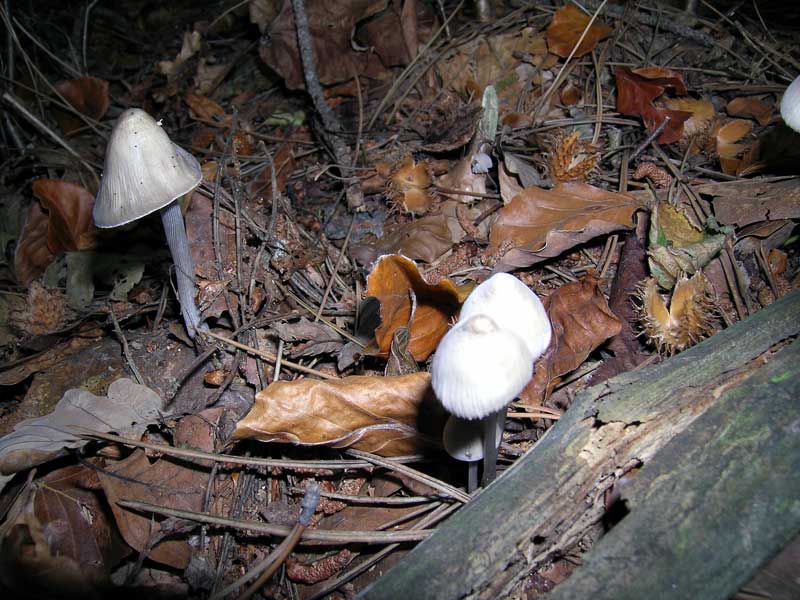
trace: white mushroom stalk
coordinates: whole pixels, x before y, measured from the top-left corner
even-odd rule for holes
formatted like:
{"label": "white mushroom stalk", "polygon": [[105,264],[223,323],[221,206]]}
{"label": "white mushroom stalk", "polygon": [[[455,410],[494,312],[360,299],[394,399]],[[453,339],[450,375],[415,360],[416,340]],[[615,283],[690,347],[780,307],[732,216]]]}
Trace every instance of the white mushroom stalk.
{"label": "white mushroom stalk", "polygon": [[123,225],[160,210],[167,240],[176,270],[178,293],[183,319],[190,337],[194,338],[198,329],[202,329],[200,314],[195,303],[196,289],[194,267],[178,199],[196,187],[203,178],[199,163],[192,155],[173,143],[157,121],[143,110],[129,109],[122,113],[115,124],[107,148],[103,175],[93,212],[94,223],[101,228],[110,228]]}
{"label": "white mushroom stalk", "polygon": [[518,395],[531,379],[534,361],[548,348],[551,337],[551,326],[543,305],[533,292],[513,276],[503,273],[495,275],[476,288],[463,305],[459,322],[445,335],[435,353],[432,365],[432,386],[439,400],[451,414],[461,419],[481,420],[482,426],[469,428],[477,439],[482,429],[482,440],[473,440],[483,447],[483,472],[482,485],[486,486],[495,479],[498,447],[504,424],[507,405]]}

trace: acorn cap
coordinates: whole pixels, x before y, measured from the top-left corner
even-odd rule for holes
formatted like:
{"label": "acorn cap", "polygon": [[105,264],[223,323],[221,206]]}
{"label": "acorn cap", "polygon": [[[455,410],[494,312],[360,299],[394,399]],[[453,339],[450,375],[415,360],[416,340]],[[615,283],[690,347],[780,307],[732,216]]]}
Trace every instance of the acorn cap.
{"label": "acorn cap", "polygon": [[464,419],[480,419],[503,408],[518,395],[532,377],[533,358],[524,342],[511,330],[501,329],[493,319],[485,315],[476,315],[458,322],[444,337],[437,348],[432,364],[432,386],[439,400],[448,412]]}
{"label": "acorn cap", "polygon": [[108,228],[123,225],[143,217],[164,207],[199,184],[202,178],[201,166],[192,155],[173,143],[157,121],[143,110],[134,108],[122,113],[115,124],[107,147],[102,181],[95,202],[93,213],[94,222],[97,227]]}
{"label": "acorn cap", "polygon": [[507,273],[497,273],[475,288],[463,304],[460,315],[461,321],[478,314],[485,314],[492,318],[500,328],[515,332],[525,343],[534,361],[542,355],[549,345],[552,333],[550,321],[543,305],[538,296],[517,278]]}
{"label": "acorn cap", "polygon": [[[484,422],[480,420],[471,420],[460,418],[454,415],[450,415],[443,430],[443,445],[450,456],[461,461],[471,462],[483,459],[484,452],[483,441]],[[496,433],[495,440],[499,449],[504,428],[504,419],[496,419]]]}
{"label": "acorn cap", "polygon": [[800,75],[790,84],[784,93],[781,101],[780,108],[781,115],[787,126],[800,133]]}

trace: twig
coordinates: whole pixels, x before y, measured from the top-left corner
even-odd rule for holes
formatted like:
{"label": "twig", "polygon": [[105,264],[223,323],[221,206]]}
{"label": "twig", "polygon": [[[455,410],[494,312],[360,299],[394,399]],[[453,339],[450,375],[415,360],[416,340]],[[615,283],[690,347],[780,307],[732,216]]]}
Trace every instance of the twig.
{"label": "twig", "polygon": [[[278,360],[278,357],[270,353],[252,347],[209,331],[207,332],[198,332],[201,334],[223,342],[236,348],[274,363]],[[340,378],[303,365],[283,359],[282,364],[292,369],[300,372],[317,376],[324,379],[335,380]]]}
{"label": "twig", "polygon": [[315,316],[314,322],[319,321],[330,293],[335,282],[342,258],[344,257],[355,223],[355,214],[352,218],[346,237],[340,250],[333,270],[318,310]]}
{"label": "twig", "polygon": [[143,385],[147,385],[136,365],[132,355],[126,338],[112,309],[108,311],[113,324],[114,330],[121,344],[124,356],[132,373],[138,384]]}
{"label": "twig", "polygon": [[301,503],[301,511],[296,523],[288,535],[279,546],[262,561],[250,569],[250,571],[222,590],[211,596],[211,600],[217,600],[233,592],[253,578],[257,577],[256,581],[239,597],[243,600],[247,600],[266,583],[283,563],[297,544],[306,528],[309,524],[319,502],[320,496],[320,487],[318,483],[314,482],[306,488],[304,497]]}
{"label": "twig", "polygon": [[347,454],[389,469],[407,476],[417,481],[433,488],[452,498],[464,503],[469,502],[471,498],[470,495],[454,487],[428,475],[414,469],[398,463],[396,461],[387,459],[365,452],[349,449]]}
{"label": "twig", "polygon": [[95,5],[100,1],[98,0],[92,0],[87,6],[85,10],[82,37],[82,58],[84,71],[88,74],[87,49],[87,44],[89,21],[90,14]]}
{"label": "twig", "polygon": [[671,120],[671,116],[665,116],[663,121],[657,126],[655,130],[648,134],[644,141],[632,152],[628,159],[628,164],[639,155],[652,143],[660,136]]}
{"label": "twig", "polygon": [[[192,521],[280,537],[285,537],[289,535],[291,528],[283,525],[244,520],[226,518],[198,512],[174,509],[137,501],[118,500],[117,504],[124,508],[184,519]],[[301,536],[301,540],[319,542],[343,544],[353,543],[380,544],[422,541],[432,534],[433,530],[403,530],[391,532],[376,531],[326,530],[306,529]]]}
{"label": "twig", "polygon": [[[395,497],[377,496],[357,496],[332,492],[320,491],[321,496],[332,499],[354,504],[394,505],[404,505],[417,504],[431,502],[431,498],[424,496],[399,496]],[[289,490],[292,493],[302,493],[306,489],[294,487]]]}
{"label": "twig", "polygon": [[[98,439],[133,447],[148,449],[170,456],[229,464],[304,471],[323,470],[341,470],[370,468],[374,465],[370,461],[358,460],[296,460],[256,458],[204,452],[131,439],[113,434],[103,433],[80,427],[71,427],[83,438]],[[404,457],[395,457],[394,462],[419,462],[423,458],[417,454]]]}

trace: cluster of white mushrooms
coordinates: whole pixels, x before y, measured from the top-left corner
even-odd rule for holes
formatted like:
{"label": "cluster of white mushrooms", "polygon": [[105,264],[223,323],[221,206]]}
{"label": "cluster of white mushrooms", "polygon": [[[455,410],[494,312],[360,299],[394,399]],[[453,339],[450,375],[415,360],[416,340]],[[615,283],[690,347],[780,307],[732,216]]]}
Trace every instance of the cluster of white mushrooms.
{"label": "cluster of white mushrooms", "polygon": [[535,293],[513,276],[499,272],[477,287],[466,300],[461,310],[460,319],[443,338],[436,351],[432,365],[432,384],[437,397],[451,415],[445,427],[443,440],[445,448],[452,457],[469,463],[468,491],[472,492],[477,486],[477,463],[483,458],[482,486],[486,486],[495,479],[497,455],[504,424],[507,405],[518,395],[531,379],[535,360],[547,350],[551,337],[551,325],[543,305]]}

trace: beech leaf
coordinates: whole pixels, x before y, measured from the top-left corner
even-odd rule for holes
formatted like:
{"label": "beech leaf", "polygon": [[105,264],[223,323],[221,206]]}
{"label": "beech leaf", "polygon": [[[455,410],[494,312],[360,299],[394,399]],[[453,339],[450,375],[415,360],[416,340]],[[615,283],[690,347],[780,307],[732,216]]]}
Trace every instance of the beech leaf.
{"label": "beech leaf", "polygon": [[668,89],[679,95],[685,95],[688,91],[680,74],[667,68],[654,67],[632,70],[626,67],[616,68],[617,96],[617,109],[621,114],[640,116],[649,131],[653,131],[669,116],[669,122],[657,139],[658,143],[667,144],[677,141],[681,138],[684,122],[691,117],[693,113],[656,106],[653,102]]}
{"label": "beech leaf", "polygon": [[94,196],[81,185],[69,181],[48,179],[38,179],[33,181],[32,189],[34,195],[48,212],[47,244],[52,254],[58,254],[63,251],[73,251],[84,250],[95,246],[97,231],[93,223],[92,214],[94,203]]}
{"label": "beech leaf", "polygon": [[[569,4],[557,10],[546,32],[547,45],[550,52],[562,58],[568,57],[578,42],[590,21],[590,17],[583,12],[573,4]],[[612,33],[612,28],[596,20],[591,26],[572,57],[577,58],[583,56],[594,50],[598,43]]]}
{"label": "beech leaf", "polygon": [[558,377],[572,371],[581,365],[591,352],[610,338],[620,333],[622,325],[620,321],[609,308],[605,297],[599,287],[600,280],[589,274],[576,282],[562,285],[544,300],[553,331],[553,341],[545,354],[536,364],[534,377],[520,395],[520,400],[527,404],[533,405],[540,404],[552,389]]}
{"label": "beech leaf", "polygon": [[[380,258],[367,278],[367,295],[376,298],[380,303],[381,324],[375,331],[375,338],[378,347],[376,353],[382,356],[388,356],[394,334],[399,327],[409,326],[410,334],[408,349],[417,361],[425,360],[430,356],[446,332],[451,320],[456,314],[465,297],[448,278],[433,286],[425,282],[413,261],[401,255],[388,255]],[[416,299],[416,309],[412,319],[412,308],[411,291]]]}
{"label": "beech leaf", "polygon": [[506,270],[511,267],[525,267],[559,255],[566,250],[600,235],[618,230],[631,228],[633,214],[643,206],[633,195],[607,191],[581,182],[559,183],[550,190],[533,187],[526,188],[509,203],[498,211],[498,216],[491,229],[489,252],[497,252],[500,246],[510,240],[514,247],[501,258],[497,266],[498,270]]}
{"label": "beech leaf", "polygon": [[275,382],[257,394],[253,408],[237,425],[233,435],[234,439],[256,439],[267,442],[273,441],[301,445],[321,445],[339,448],[349,447],[386,456],[404,455],[418,452],[427,444],[418,427],[423,406],[433,409],[438,405],[432,392],[429,373],[421,372],[397,377],[379,377],[355,376],[334,380],[305,379]]}

